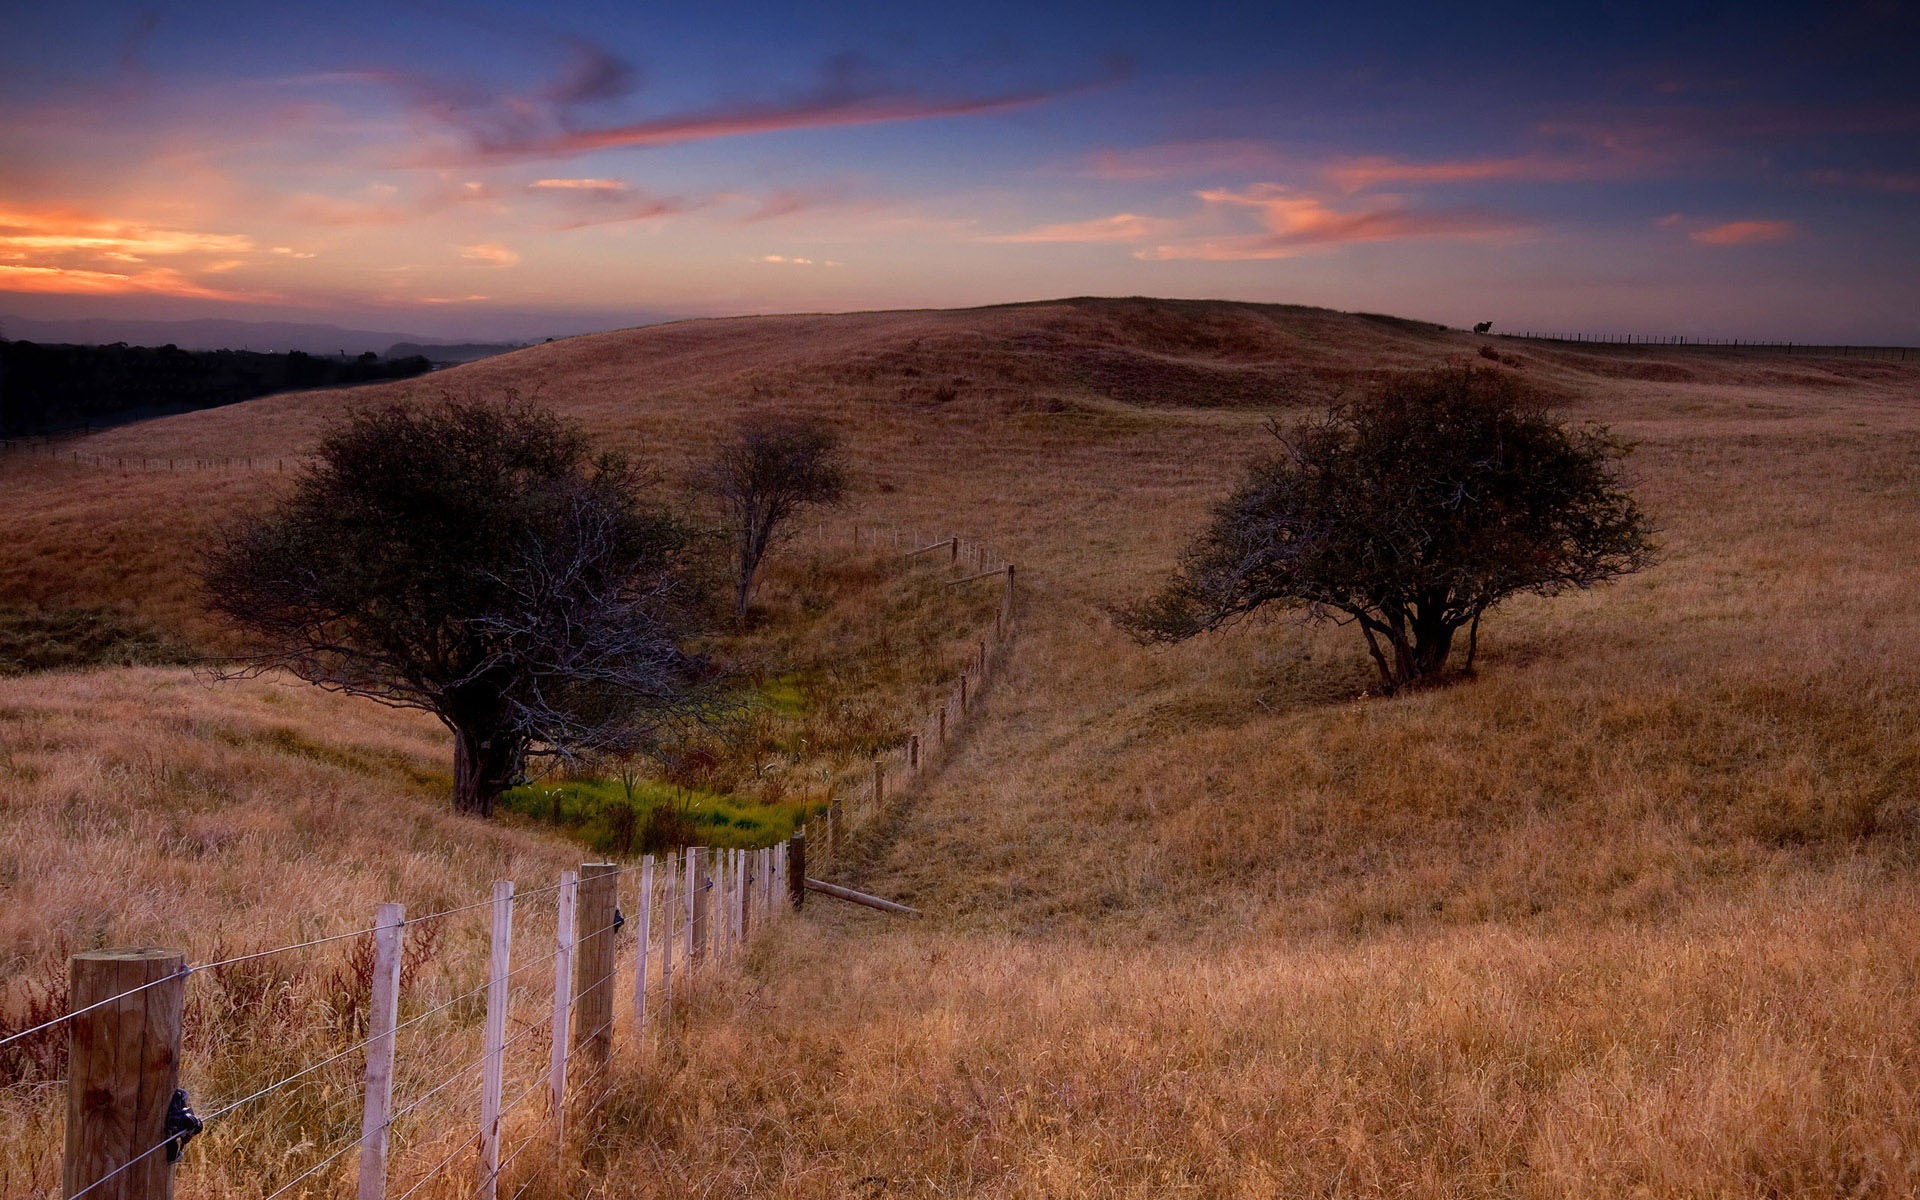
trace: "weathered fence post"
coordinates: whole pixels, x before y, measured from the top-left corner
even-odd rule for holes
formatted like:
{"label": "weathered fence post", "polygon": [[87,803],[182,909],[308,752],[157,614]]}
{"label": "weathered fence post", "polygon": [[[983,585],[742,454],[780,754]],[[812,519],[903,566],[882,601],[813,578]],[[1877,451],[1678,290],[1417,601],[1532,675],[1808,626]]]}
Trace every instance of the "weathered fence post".
{"label": "weathered fence post", "polygon": [[509,989],[514,882],[498,880],[493,883],[491,938],[484,1033],[484,1057],[480,1137],[480,1176],[477,1200],[496,1200],[500,1157],[500,1127],[504,1080],[504,1060]]}
{"label": "weathered fence post", "polygon": [[807,837],[805,828],[796,830],[789,840],[786,868],[789,900],[791,907],[797,910],[803,907],[805,898],[804,880],[806,871],[806,861]]}
{"label": "weathered fence post", "polygon": [[1004,620],[1005,627],[1010,631],[1012,626],[1015,600],[1015,566],[1010,562],[1006,567],[1006,575],[1005,592],[1003,600]]}
{"label": "weathered fence post", "polygon": [[950,698],[937,709],[937,724],[938,730],[937,743],[940,747],[944,747],[947,741],[948,709],[950,702]]}
{"label": "weathered fence post", "polygon": [[744,854],[746,867],[743,873],[743,883],[740,910],[740,932],[741,948],[743,955],[753,933],[754,923],[753,907],[757,897],[760,884],[759,851],[748,851]]}
{"label": "weathered fence post", "polygon": [[173,1167],[165,1152],[149,1153],[165,1136],[167,1113],[177,1085],[186,976],[184,954],[154,949],[88,951],[70,958],[69,1011],[78,1012],[118,996],[123,998],[73,1018],[69,1023],[68,1105],[63,1166],[63,1195],[132,1200],[171,1200]]}
{"label": "weathered fence post", "polygon": [[709,920],[711,879],[708,873],[707,847],[689,847],[690,892],[692,916],[689,935],[689,966],[697,966],[705,961],[709,946]]}
{"label": "weathered fence post", "polygon": [[957,685],[958,703],[958,712],[963,715],[968,709],[968,674],[964,672],[959,676]]}
{"label": "weathered fence post", "polygon": [[908,762],[910,771],[918,773],[920,767],[920,738],[917,733],[910,735],[908,743]]}
{"label": "weathered fence post", "polygon": [[651,920],[654,884],[654,856],[645,855],[642,862],[637,921],[637,950],[633,1004],[636,1033],[644,1036],[646,1025],[646,996],[650,951]]}
{"label": "weathered fence post", "polygon": [[386,1188],[386,1168],[400,978],[405,918],[404,904],[386,903],[379,906],[375,928],[375,956],[369,1012],[369,1036],[365,1063],[362,1130],[360,1143],[358,1200],[383,1200]]}
{"label": "weathered fence post", "polygon": [[873,805],[876,812],[884,806],[885,798],[885,777],[883,760],[875,758],[872,765],[873,777]]}
{"label": "weathered fence post", "polygon": [[663,939],[662,968],[662,1014],[663,1028],[671,1032],[674,962],[674,946],[679,933],[678,921],[679,903],[677,856],[670,853],[664,856],[666,876],[663,894],[662,925]]}
{"label": "weathered fence post", "polygon": [[549,1074],[550,1117],[556,1146],[564,1146],[565,1120],[565,1096],[569,1048],[569,1022],[576,924],[577,875],[573,870],[562,872],[557,901],[555,970]]}
{"label": "weathered fence post", "polygon": [[583,1054],[593,1068],[603,1067],[611,1055],[614,988],[613,983],[617,946],[616,918],[619,869],[615,863],[584,863],[579,870],[577,919],[586,931],[580,938],[575,958],[573,1031],[573,1051]]}

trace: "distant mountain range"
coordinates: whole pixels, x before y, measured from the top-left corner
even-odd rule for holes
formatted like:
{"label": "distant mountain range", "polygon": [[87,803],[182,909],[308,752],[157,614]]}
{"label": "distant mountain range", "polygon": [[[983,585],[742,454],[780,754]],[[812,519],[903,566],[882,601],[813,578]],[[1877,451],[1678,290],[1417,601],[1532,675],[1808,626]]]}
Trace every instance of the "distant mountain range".
{"label": "distant mountain range", "polygon": [[248,350],[266,352],[300,351],[318,355],[345,354],[350,357],[370,351],[386,356],[423,355],[436,362],[463,362],[511,350],[528,343],[492,343],[462,342],[401,332],[348,329],[333,325],[286,322],[256,322],[224,319],[148,320],[105,318],[39,319],[0,315],[0,336],[21,341],[99,345],[121,342],[143,346],[175,345],[185,350]]}

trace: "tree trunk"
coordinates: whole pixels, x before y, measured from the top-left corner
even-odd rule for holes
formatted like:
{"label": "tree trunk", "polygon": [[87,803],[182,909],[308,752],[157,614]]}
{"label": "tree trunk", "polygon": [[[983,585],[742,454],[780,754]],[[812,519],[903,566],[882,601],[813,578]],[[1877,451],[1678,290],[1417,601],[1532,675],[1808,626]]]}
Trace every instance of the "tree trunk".
{"label": "tree trunk", "polygon": [[497,797],[516,779],[522,765],[522,750],[517,740],[502,734],[487,736],[473,730],[455,730],[455,775],[453,800],[455,811],[484,818],[490,817]]}

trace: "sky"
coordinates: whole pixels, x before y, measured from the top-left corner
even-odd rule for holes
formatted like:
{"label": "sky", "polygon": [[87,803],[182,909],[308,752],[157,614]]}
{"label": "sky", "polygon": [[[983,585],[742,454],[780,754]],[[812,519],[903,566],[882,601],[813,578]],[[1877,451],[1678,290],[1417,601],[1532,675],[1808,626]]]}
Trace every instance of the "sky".
{"label": "sky", "polygon": [[26,317],[214,318],[330,322],[443,336],[529,338],[695,315],[960,306],[1088,294],[1211,297],[1320,305],[1496,328],[1920,345],[1920,1],[1777,5],[1303,4],[832,3],[555,0],[535,6],[362,0],[157,6],[0,1],[0,311]]}

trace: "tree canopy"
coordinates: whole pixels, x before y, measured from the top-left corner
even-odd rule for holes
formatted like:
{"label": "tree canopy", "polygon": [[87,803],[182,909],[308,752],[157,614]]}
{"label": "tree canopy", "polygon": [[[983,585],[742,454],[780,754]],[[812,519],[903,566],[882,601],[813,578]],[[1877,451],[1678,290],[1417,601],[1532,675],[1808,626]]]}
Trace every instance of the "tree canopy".
{"label": "tree canopy", "polygon": [[230,530],[208,553],[201,571],[211,607],[252,635],[245,669],[283,669],[320,686],[433,713],[455,735],[455,807],[485,816],[499,793],[522,777],[530,756],[574,757],[636,748],[702,709],[706,664],[686,647],[703,609],[688,525],[647,497],[646,477],[618,455],[594,455],[582,433],[545,410],[510,399],[499,403],[447,400],[425,407],[399,404],[357,412],[323,438],[314,461],[282,503]]}
{"label": "tree canopy", "polygon": [[1259,459],[1236,490],[1214,509],[1210,527],[1189,546],[1167,587],[1123,615],[1142,641],[1177,641],[1233,622],[1269,605],[1302,608],[1308,617],[1358,624],[1387,691],[1433,677],[1446,667],[1458,630],[1470,631],[1466,666],[1472,667],[1480,619],[1489,608],[1518,593],[1550,595],[1601,583],[1650,564],[1653,553],[1647,521],[1616,473],[1627,447],[1600,427],[1570,428],[1553,417],[1540,399],[1510,373],[1470,366],[1402,376],[1362,399],[1290,428],[1270,425],[1278,450]]}

